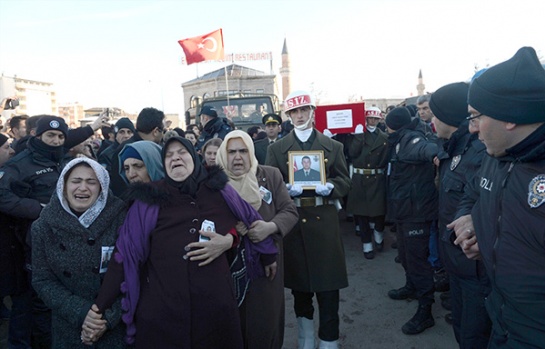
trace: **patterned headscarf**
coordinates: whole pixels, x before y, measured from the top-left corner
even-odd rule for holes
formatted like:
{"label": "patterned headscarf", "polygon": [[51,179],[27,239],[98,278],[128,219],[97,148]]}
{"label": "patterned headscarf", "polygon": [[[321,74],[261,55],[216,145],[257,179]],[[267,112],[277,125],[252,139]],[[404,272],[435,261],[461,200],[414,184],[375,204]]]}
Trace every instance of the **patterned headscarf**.
{"label": "patterned headscarf", "polygon": [[[100,214],[106,205],[108,194],[110,179],[109,175],[105,168],[95,161],[86,157],[78,157],[69,162],[63,169],[58,180],[56,190],[57,196],[64,210],[71,215],[77,218],[82,225],[87,228],[93,223]],[[88,209],[79,217],[73,213],[64,194],[66,173],[79,164],[84,162],[89,164],[95,173],[101,186],[101,191],[96,200],[89,209]]]}

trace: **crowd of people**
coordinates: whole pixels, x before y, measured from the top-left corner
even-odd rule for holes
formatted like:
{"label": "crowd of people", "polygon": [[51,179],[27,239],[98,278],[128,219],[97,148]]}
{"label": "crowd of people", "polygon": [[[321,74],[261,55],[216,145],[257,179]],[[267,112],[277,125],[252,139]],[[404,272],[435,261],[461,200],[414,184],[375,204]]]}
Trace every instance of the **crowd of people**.
{"label": "crowd of people", "polygon": [[[13,116],[0,139],[0,297],[11,297],[11,310],[2,305],[2,314],[9,314],[8,348],[283,348],[285,312],[284,287],[292,291],[300,349],[338,348],[341,329],[339,315],[340,290],[349,285],[338,210],[354,221],[354,232],[361,238],[362,258],[373,260],[384,248],[386,227],[396,234],[397,259],[406,273],[400,287],[386,293],[391,300],[417,299],[417,311],[400,329],[406,335],[417,335],[436,325],[432,309],[438,291],[460,348],[545,348],[545,130],[545,71],[532,47],[522,47],[511,59],[476,74],[471,81],[447,84],[431,94],[418,97],[415,105],[393,106],[384,112],[369,105],[365,111],[365,127],[356,127],[351,134],[321,133],[315,126],[316,102],[310,93],[296,89],[285,98],[283,111],[288,121],[273,112],[262,116],[262,126],[246,130],[235,130],[213,107],[202,107],[199,124],[171,130],[162,111],[145,107],[134,122],[123,116],[112,125],[105,114],[88,126],[70,129],[63,118],[53,115]],[[15,97],[3,98],[1,110]],[[316,327],[313,298],[318,306]]]}

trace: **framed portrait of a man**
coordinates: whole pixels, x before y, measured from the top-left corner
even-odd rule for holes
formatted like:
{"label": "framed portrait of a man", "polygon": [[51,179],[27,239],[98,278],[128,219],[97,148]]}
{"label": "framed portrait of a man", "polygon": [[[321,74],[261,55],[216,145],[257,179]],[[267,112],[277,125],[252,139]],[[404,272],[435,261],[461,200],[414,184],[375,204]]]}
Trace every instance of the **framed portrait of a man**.
{"label": "framed portrait of a man", "polygon": [[314,151],[288,151],[290,168],[289,179],[290,184],[294,184],[301,185],[303,189],[313,189],[320,184],[325,184],[325,177],[324,154],[323,150],[318,150]]}

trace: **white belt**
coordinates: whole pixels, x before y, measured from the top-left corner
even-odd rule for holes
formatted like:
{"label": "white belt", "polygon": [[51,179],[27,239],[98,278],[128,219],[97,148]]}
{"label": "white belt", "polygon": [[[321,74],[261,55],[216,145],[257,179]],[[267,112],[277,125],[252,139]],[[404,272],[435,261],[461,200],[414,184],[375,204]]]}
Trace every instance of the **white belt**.
{"label": "white belt", "polygon": [[365,175],[372,175],[383,174],[385,173],[384,169],[380,168],[376,169],[368,169],[354,168],[353,171],[353,173]]}

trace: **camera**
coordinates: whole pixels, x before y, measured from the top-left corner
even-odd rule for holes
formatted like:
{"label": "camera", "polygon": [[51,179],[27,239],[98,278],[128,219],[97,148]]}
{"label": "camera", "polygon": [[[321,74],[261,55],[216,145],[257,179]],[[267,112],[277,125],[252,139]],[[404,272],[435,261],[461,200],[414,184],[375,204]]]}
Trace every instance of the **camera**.
{"label": "camera", "polygon": [[17,99],[8,99],[5,104],[4,110],[15,109],[18,105],[19,107],[19,100]]}

